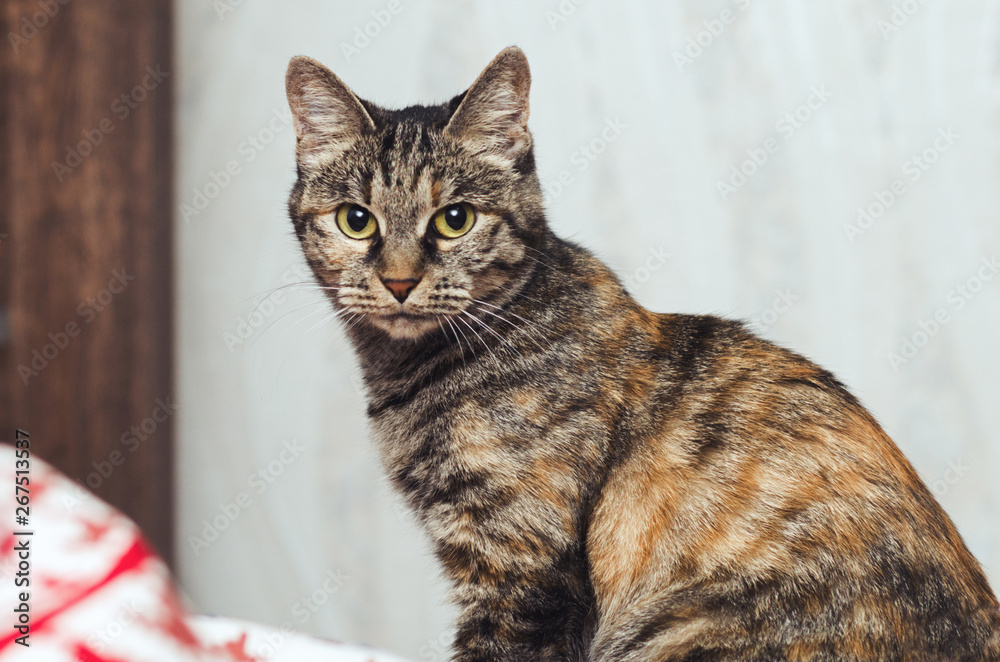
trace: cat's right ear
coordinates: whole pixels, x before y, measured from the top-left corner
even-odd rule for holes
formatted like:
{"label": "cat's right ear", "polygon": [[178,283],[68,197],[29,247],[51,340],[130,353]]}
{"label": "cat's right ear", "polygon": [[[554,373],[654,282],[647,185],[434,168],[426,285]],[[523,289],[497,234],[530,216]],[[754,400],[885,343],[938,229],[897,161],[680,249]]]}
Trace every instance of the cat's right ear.
{"label": "cat's right ear", "polygon": [[297,139],[297,159],[300,164],[307,167],[316,165],[325,159],[340,153],[349,147],[361,136],[374,130],[374,122],[360,101],[342,81],[324,65],[308,57],[298,56],[290,61],[286,74],[286,91]]}
{"label": "cat's right ear", "polygon": [[490,155],[505,163],[513,162],[522,151],[530,145],[530,136],[527,126],[529,111],[530,72],[525,54],[518,47],[508,47],[495,57],[464,95],[444,130],[445,134],[457,138],[477,152]]}

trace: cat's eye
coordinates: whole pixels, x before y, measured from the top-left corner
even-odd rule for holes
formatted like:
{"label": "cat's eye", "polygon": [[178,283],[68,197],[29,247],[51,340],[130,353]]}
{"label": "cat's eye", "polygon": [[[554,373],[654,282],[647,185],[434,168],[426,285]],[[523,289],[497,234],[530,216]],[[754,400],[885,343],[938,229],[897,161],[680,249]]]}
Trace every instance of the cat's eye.
{"label": "cat's eye", "polygon": [[436,213],[433,220],[436,231],[443,237],[450,239],[458,238],[470,231],[475,222],[475,212],[471,205],[464,203],[456,203],[443,208]]}
{"label": "cat's eye", "polygon": [[375,234],[377,227],[374,215],[368,210],[358,204],[343,204],[337,210],[336,217],[338,226],[344,234],[353,239],[366,239]]}

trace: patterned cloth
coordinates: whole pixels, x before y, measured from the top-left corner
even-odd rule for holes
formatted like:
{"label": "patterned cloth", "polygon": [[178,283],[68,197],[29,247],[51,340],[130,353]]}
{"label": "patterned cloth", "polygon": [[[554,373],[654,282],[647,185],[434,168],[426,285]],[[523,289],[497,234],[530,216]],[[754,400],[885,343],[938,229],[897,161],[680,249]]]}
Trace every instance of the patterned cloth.
{"label": "patterned cloth", "polygon": [[[353,646],[342,645],[238,621],[188,615],[165,565],[151,550],[132,521],[33,456],[30,460],[30,526],[4,527],[0,549],[0,608],[5,626],[0,632],[0,662],[23,660],[51,662],[240,662],[273,661],[403,662],[394,657]],[[15,455],[13,447],[0,444],[0,473],[5,483],[0,488],[0,516],[14,524],[16,502],[14,485]],[[19,645],[13,619],[21,591],[29,592],[30,624],[29,647]],[[30,587],[15,587],[20,560],[14,546],[22,545],[29,540]],[[12,531],[33,530],[32,536],[14,536]]]}

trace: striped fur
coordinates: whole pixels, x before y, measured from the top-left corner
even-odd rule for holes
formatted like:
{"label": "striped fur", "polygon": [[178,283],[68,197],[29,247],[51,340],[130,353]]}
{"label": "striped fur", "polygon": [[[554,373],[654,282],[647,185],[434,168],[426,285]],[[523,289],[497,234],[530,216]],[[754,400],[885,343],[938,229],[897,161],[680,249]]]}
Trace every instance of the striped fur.
{"label": "striped fur", "polygon": [[[372,432],[386,471],[425,527],[452,584],[461,613],[455,647],[455,660],[733,661],[1000,660],[1000,608],[979,567],[946,515],[878,423],[833,376],[800,356],[753,336],[741,324],[714,317],[656,314],[639,307],[612,273],[585,250],[555,236],[546,226],[527,124],[529,72],[522,52],[507,48],[466,93],[443,105],[388,111],[357,98],[333,74],[314,61],[297,57],[289,67],[288,90],[299,139],[299,175],[289,207],[304,253],[345,325],[364,370]],[[460,239],[444,240],[431,227],[434,211],[456,202],[468,202],[478,211],[474,228]],[[379,231],[369,240],[348,239],[333,219],[341,203],[359,204],[375,214]],[[402,304],[379,279],[420,279]]]}

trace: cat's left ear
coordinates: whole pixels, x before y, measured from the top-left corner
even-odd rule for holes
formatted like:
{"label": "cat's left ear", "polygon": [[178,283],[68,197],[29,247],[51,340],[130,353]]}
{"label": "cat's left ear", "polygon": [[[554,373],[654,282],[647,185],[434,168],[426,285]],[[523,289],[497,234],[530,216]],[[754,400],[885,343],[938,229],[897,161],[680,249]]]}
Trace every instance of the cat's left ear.
{"label": "cat's left ear", "polygon": [[530,135],[527,128],[529,109],[530,71],[525,54],[518,47],[508,47],[502,51],[484,70],[465,94],[446,127],[444,133],[458,139],[477,152],[499,157],[504,161],[513,161],[522,151],[530,146]]}
{"label": "cat's left ear", "polygon": [[286,90],[297,138],[297,158],[299,163],[307,166],[316,165],[324,159],[339,154],[349,147],[360,137],[374,130],[374,122],[356,95],[331,71],[320,63],[310,58],[299,56],[290,61],[286,75]]}

